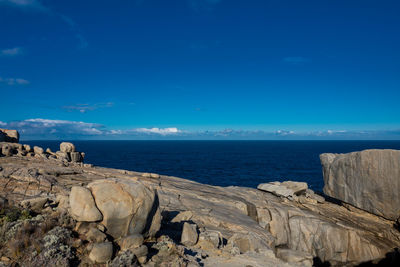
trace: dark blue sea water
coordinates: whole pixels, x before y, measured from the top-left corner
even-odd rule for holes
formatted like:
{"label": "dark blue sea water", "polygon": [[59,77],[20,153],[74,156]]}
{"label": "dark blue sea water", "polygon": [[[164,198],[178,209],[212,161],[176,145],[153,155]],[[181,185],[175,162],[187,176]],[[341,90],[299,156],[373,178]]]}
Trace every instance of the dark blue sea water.
{"label": "dark blue sea water", "polygon": [[[322,171],[318,155],[325,152],[342,153],[374,148],[381,148],[400,149],[400,141],[73,141],[78,150],[86,153],[85,162],[100,166],[124,169],[143,172],[152,172],[185,178],[203,183],[222,186],[236,185],[238,186],[255,187],[262,182],[291,180],[307,182],[311,188],[321,192],[323,185]],[[49,147],[54,151],[58,150],[60,141],[30,141],[25,143],[45,148]]]}

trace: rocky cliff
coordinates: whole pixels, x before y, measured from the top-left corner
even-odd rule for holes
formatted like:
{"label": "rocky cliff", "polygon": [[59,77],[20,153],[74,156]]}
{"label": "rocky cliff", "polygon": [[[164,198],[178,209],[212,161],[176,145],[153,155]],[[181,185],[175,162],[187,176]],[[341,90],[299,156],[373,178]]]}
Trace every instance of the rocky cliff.
{"label": "rocky cliff", "polygon": [[65,143],[59,150],[70,156],[54,156],[40,148],[24,154],[25,146],[14,148],[10,154],[9,143],[2,143],[2,154],[0,158],[1,250],[1,265],[10,266],[17,263],[22,266],[107,266],[240,266],[307,266],[322,264],[338,266],[352,266],[367,262],[375,263],[397,261],[397,249],[400,245],[400,232],[394,227],[395,222],[349,205],[331,201],[307,188],[307,184],[292,182],[261,184],[258,189],[239,187],[221,187],[206,185],[175,177],[98,167],[71,160],[71,154],[76,149]]}

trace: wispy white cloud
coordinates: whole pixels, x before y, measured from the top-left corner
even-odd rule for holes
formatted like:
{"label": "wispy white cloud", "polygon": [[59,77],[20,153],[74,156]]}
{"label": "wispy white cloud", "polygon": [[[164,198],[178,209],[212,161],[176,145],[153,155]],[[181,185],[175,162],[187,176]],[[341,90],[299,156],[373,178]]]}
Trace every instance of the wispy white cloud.
{"label": "wispy white cloud", "polygon": [[91,111],[102,108],[109,108],[114,106],[114,103],[110,102],[105,103],[87,104],[78,104],[65,106],[61,107],[66,110],[71,112],[74,111],[78,111],[81,113],[86,113],[87,111]]}
{"label": "wispy white cloud", "polygon": [[132,130],[135,131],[139,133],[144,133],[155,134],[164,135],[175,134],[181,132],[175,127],[171,127],[173,128],[140,128]]}
{"label": "wispy white cloud", "polygon": [[31,83],[27,80],[20,78],[4,78],[0,77],[0,85],[3,84],[10,86],[19,85],[27,85]]}
{"label": "wispy white cloud", "polygon": [[259,130],[237,130],[233,129],[193,131],[183,130],[176,127],[159,128],[159,127],[140,128],[124,129],[111,129],[101,124],[78,121],[58,120],[38,118],[7,122],[0,121],[0,126],[4,128],[16,129],[20,132],[22,139],[193,139],[216,140],[335,140],[358,140],[391,139],[400,139],[400,130],[372,130],[356,131],[340,130],[306,131],[302,132],[284,129],[284,130],[269,131]]}
{"label": "wispy white cloud", "polygon": [[0,51],[0,55],[3,56],[14,56],[21,55],[23,53],[23,49],[20,47],[13,47],[15,48],[4,49]]}
{"label": "wispy white cloud", "polygon": [[305,57],[298,56],[296,57],[286,57],[282,60],[286,63],[295,65],[302,64],[312,61],[310,59]]}

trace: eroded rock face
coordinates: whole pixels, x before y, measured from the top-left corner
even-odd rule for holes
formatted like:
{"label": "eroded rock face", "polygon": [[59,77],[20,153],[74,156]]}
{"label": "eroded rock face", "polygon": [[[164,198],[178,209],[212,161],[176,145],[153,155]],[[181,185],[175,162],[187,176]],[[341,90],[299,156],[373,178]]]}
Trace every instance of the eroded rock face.
{"label": "eroded rock face", "polygon": [[[103,219],[102,224],[107,228],[107,233],[116,238],[134,234],[143,234],[150,229],[155,229],[160,227],[160,219],[155,219],[154,216],[160,216],[158,209],[158,197],[156,192],[146,187],[142,183],[130,180],[114,179],[94,181],[88,185],[94,197],[97,206],[103,215]],[[158,225],[150,225],[158,223]]]}
{"label": "eroded rock face", "polygon": [[400,214],[400,150],[364,150],[364,151],[345,154],[321,154],[320,157],[323,168],[323,173],[325,185],[324,190],[325,194],[343,201],[364,210],[391,220],[395,220],[399,218]]}

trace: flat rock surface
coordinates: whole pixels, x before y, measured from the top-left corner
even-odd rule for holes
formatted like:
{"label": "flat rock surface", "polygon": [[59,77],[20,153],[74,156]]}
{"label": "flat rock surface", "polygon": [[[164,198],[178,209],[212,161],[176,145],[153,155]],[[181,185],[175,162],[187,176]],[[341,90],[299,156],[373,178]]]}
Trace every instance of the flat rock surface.
{"label": "flat rock surface", "polygon": [[[196,224],[200,233],[199,243],[189,248],[208,255],[202,261],[205,266],[300,266],[310,258],[317,257],[323,262],[327,261],[334,265],[353,265],[366,261],[383,258],[394,248],[400,246],[400,234],[393,226],[393,222],[355,208],[350,209],[327,201],[323,203],[313,202],[298,202],[256,189],[240,187],[221,187],[207,185],[184,179],[162,175],[158,178],[147,177],[137,172],[98,167],[83,167],[79,164],[70,164],[49,160],[14,156],[0,158],[0,196],[16,203],[30,197],[47,197],[54,200],[59,195],[69,195],[72,185],[86,186],[98,180],[109,179],[113,181],[139,181],[158,193],[161,212],[163,216],[163,223],[159,234],[173,236],[177,233],[179,241],[183,223],[189,221]],[[287,263],[275,256],[278,247],[300,252],[280,253],[284,258],[299,261]],[[206,233],[214,233],[207,244]],[[223,239],[220,245],[219,236]],[[303,262],[300,255],[304,255]]]}

